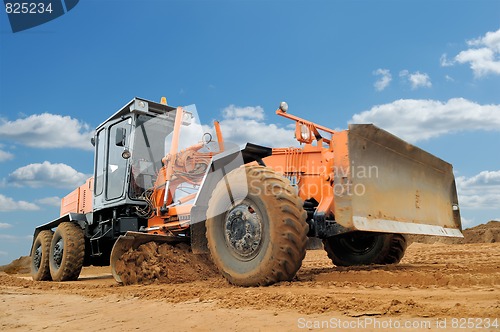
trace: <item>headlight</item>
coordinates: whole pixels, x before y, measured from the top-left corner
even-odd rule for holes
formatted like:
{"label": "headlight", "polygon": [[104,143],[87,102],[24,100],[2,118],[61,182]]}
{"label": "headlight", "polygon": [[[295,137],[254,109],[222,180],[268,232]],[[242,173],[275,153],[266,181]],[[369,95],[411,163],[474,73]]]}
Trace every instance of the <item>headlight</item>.
{"label": "headlight", "polygon": [[284,111],[282,112],[286,113],[288,109],[288,105],[287,103],[283,101],[283,102],[280,103],[280,107],[279,107],[281,111]]}
{"label": "headlight", "polygon": [[311,135],[311,134],[310,130],[308,126],[304,124],[302,124],[300,129],[301,131],[301,136],[303,140],[308,141],[310,139]]}

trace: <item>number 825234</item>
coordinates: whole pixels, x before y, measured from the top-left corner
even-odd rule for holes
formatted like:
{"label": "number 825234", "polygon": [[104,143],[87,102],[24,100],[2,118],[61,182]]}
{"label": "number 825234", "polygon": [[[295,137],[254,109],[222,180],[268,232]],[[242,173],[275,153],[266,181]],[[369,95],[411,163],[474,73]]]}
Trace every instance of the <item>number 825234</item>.
{"label": "number 825234", "polygon": [[52,7],[52,3],[47,3],[5,3],[5,9],[7,14],[37,14],[52,13],[53,11]]}

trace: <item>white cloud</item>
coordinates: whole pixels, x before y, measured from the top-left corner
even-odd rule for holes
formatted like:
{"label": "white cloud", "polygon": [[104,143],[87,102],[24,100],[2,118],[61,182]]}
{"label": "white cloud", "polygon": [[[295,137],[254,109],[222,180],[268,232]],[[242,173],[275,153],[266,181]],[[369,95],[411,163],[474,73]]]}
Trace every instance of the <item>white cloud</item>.
{"label": "white cloud", "polygon": [[496,74],[500,74],[500,61],[495,61],[496,56],[493,50],[486,48],[479,49],[471,49],[464,51],[460,52],[456,57],[456,61],[460,63],[469,63],[472,70],[473,70],[475,77],[481,77],[491,73]]}
{"label": "white cloud", "polygon": [[224,118],[228,119],[233,118],[246,118],[260,120],[264,120],[264,109],[260,106],[256,106],[238,107],[234,105],[230,105],[225,108],[222,112]]}
{"label": "white cloud", "polygon": [[456,178],[457,190],[459,197],[459,203],[461,207],[481,209],[489,209],[498,208],[500,205],[500,170],[496,171],[483,171],[478,174],[471,177],[460,176]]}
{"label": "white cloud", "polygon": [[32,115],[26,118],[9,121],[0,118],[0,135],[5,139],[9,139],[20,143],[30,147],[41,148],[76,148],[88,150],[92,150],[92,146],[90,142],[93,132],[87,124],[68,116],[64,116],[46,113]]}
{"label": "white cloud", "polygon": [[480,37],[476,39],[472,40],[470,40],[466,43],[470,46],[485,46],[497,52],[500,52],[500,28],[499,30],[492,32],[487,32],[484,37]]}
{"label": "white cloud", "polygon": [[449,133],[463,131],[488,130],[500,131],[500,105],[481,105],[463,98],[454,98],[445,102],[430,100],[400,99],[388,104],[374,106],[370,110],[354,115],[349,123],[372,123],[409,141],[414,142],[440,136]]}
{"label": "white cloud", "polygon": [[40,163],[30,164],[17,169],[8,176],[7,182],[16,186],[41,187],[48,187],[67,188],[71,189],[82,185],[90,175],[84,174],[77,171],[71,167],[65,164],[53,164],[47,161]]}
{"label": "white cloud", "polygon": [[0,194],[0,211],[17,211],[21,210],[30,211],[39,210],[38,206],[32,203],[24,201],[16,201],[9,197]]}
{"label": "white cloud", "polygon": [[0,222],[0,229],[4,229],[11,228],[12,226],[11,224],[5,223]]}
{"label": "white cloud", "polygon": [[474,219],[469,219],[462,216],[461,217],[462,228],[464,229],[467,228],[477,223],[475,221]]}
{"label": "white cloud", "polygon": [[11,242],[15,242],[21,240],[31,239],[34,237],[31,235],[19,236],[7,234],[0,234],[0,240],[6,240]]}
{"label": "white cloud", "polygon": [[445,79],[450,82],[454,82],[455,81],[451,76],[447,75],[445,75]]}
{"label": "white cloud", "polygon": [[416,89],[422,87],[426,87],[430,88],[432,85],[429,75],[425,73],[421,73],[417,71],[418,72],[411,73],[410,74],[408,70],[404,70],[400,71],[399,76],[403,78],[408,80],[408,81],[411,85],[412,89]]}
{"label": "white cloud", "polygon": [[483,36],[466,42],[469,48],[463,51],[459,52],[459,54],[454,57],[453,61],[448,60],[445,53],[441,58],[441,66],[449,66],[457,63],[464,64],[468,63],[473,72],[475,77],[479,78],[491,74],[500,74],[500,29],[496,31],[488,32]]}
{"label": "white cloud", "polygon": [[4,151],[0,150],[0,162],[4,162],[10,160],[14,158],[14,155],[11,153]]}
{"label": "white cloud", "polygon": [[266,123],[264,120],[264,110],[259,106],[238,107],[231,104],[222,111],[223,118],[220,124],[222,132],[225,142],[234,143],[241,146],[248,142],[265,146],[282,147],[297,146],[298,144],[294,137],[294,129],[285,128],[273,123]]}
{"label": "white cloud", "polygon": [[463,181],[462,184],[466,186],[477,185],[490,185],[499,186],[500,184],[500,170],[498,171],[483,171],[476,175],[470,178],[462,177]]}
{"label": "white cloud", "polygon": [[36,203],[43,206],[49,206],[60,207],[61,205],[61,198],[56,196],[52,196],[54,197],[48,197],[36,200]]}
{"label": "white cloud", "polygon": [[0,256],[7,256],[8,254],[8,253],[4,251],[0,251]]}
{"label": "white cloud", "polygon": [[444,54],[442,54],[440,58],[440,64],[442,67],[446,67],[453,66],[454,62],[453,60],[449,60],[446,53]]}
{"label": "white cloud", "polygon": [[382,76],[374,83],[374,86],[377,91],[381,91],[385,89],[390,83],[392,79],[392,75],[388,69],[383,69],[379,68],[373,72],[373,75],[378,75]]}

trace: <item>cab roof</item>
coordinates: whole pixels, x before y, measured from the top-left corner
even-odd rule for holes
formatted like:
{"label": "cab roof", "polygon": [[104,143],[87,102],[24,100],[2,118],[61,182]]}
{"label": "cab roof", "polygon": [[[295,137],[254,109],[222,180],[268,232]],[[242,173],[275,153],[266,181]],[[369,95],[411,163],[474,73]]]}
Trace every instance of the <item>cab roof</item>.
{"label": "cab roof", "polygon": [[165,114],[172,111],[174,111],[177,109],[174,107],[159,103],[145,99],[136,97],[126,104],[118,111],[97,127],[96,130],[98,130],[104,126],[111,121],[118,119],[131,113],[150,114],[150,115],[161,114]]}

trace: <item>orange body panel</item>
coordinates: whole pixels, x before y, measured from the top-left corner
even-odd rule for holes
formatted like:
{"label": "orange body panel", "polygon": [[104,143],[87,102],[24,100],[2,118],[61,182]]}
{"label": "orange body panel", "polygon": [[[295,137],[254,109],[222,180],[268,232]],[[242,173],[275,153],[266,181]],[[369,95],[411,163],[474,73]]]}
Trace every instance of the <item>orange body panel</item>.
{"label": "orange body panel", "polygon": [[333,187],[333,180],[334,176],[333,171],[333,154],[328,147],[324,147],[320,145],[314,146],[310,144],[306,144],[303,148],[274,148],[271,156],[264,158],[265,165],[272,168],[278,173],[282,174],[290,180],[292,184],[297,186],[299,196],[304,200],[308,200],[315,199],[319,204],[318,211],[324,212],[328,215],[333,213],[335,207]]}
{"label": "orange body panel", "polygon": [[168,235],[171,232],[176,232],[184,230],[190,226],[190,215],[192,204],[182,205],[176,206],[169,208],[168,212],[160,216],[156,215],[148,220],[149,233],[154,234],[163,233]]}
{"label": "orange body panel", "polygon": [[[265,164],[286,177],[289,178],[293,185],[297,186],[299,196],[304,200],[315,200],[318,204],[317,211],[331,217],[334,213],[335,209],[334,190],[334,168],[335,162],[340,162],[334,160],[334,152],[333,148],[337,136],[341,137],[340,140],[345,136],[331,129],[300,118],[279,109],[276,112],[277,115],[296,121],[295,138],[305,146],[299,148],[274,148],[271,156],[264,158]],[[346,145],[343,150],[348,150]],[[320,129],[323,133],[319,133]]]}
{"label": "orange body panel", "polygon": [[79,213],[83,214],[87,213],[92,212],[92,197],[93,187],[93,176],[86,181],[84,185],[80,186],[61,200],[61,204],[60,217],[69,213]]}

